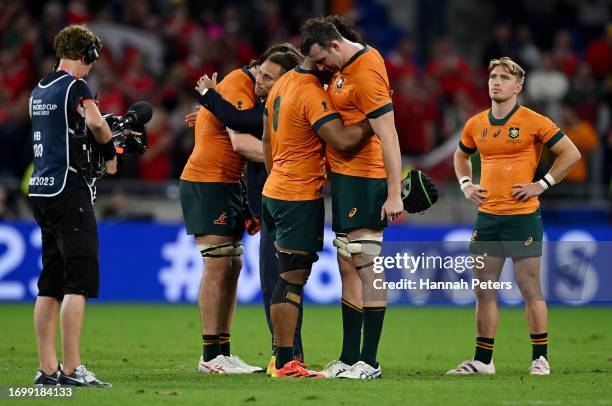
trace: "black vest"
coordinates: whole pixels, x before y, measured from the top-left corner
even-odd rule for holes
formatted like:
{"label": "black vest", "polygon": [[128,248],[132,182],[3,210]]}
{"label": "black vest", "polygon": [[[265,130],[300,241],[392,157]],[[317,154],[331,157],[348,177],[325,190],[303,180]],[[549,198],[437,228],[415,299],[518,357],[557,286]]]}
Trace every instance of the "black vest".
{"label": "black vest", "polygon": [[69,101],[70,88],[77,83],[77,79],[68,73],[64,73],[44,86],[42,80],[33,91],[30,100],[30,113],[32,125],[32,137],[34,157],[33,164],[33,171],[29,184],[29,196],[55,196],[62,192],[65,186],[70,164],[69,142],[70,132],[75,123],[69,123],[69,111],[71,107]]}

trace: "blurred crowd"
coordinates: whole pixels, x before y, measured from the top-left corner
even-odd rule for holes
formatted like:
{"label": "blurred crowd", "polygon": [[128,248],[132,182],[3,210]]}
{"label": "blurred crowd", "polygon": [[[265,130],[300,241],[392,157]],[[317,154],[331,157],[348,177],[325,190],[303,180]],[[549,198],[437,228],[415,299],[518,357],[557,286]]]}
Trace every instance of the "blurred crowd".
{"label": "blurred crowd", "polygon": [[[147,100],[154,106],[154,116],[148,127],[150,150],[139,159],[122,162],[119,176],[160,183],[177,178],[193,147],[193,132],[184,126],[184,114],[194,111],[196,100],[193,88],[198,77],[216,72],[221,75],[248,63],[272,43],[288,41],[299,45],[299,27],[307,17],[331,12],[345,15],[355,21],[368,43],[383,51],[392,84],[396,121],[402,153],[411,156],[423,156],[452,138],[462,127],[468,117],[488,107],[487,64],[492,57],[510,56],[520,62],[528,72],[521,102],[551,117],[579,147],[585,159],[567,180],[583,182],[593,177],[606,184],[610,182],[612,134],[610,130],[610,97],[612,90],[612,28],[609,2],[596,0],[549,0],[538,2],[516,1],[522,8],[506,14],[506,5],[486,2],[493,24],[475,32],[473,43],[459,40],[448,27],[472,24],[468,16],[464,21],[450,18],[462,5],[473,8],[483,1],[422,0],[402,1],[343,0],[300,2],[277,0],[236,1],[134,0],[129,2],[85,0],[54,1],[0,0],[0,178],[20,179],[31,161],[31,141],[29,135],[28,98],[33,86],[55,63],[52,41],[55,34],[66,24],[87,24],[103,41],[102,57],[87,80],[97,94],[101,111],[123,114],[134,101]],[[393,7],[418,7],[411,27],[399,27],[393,20]],[[538,19],[543,4],[552,6],[554,21]],[[594,150],[599,154],[594,174],[590,159]],[[433,2],[437,8],[426,13]]]}

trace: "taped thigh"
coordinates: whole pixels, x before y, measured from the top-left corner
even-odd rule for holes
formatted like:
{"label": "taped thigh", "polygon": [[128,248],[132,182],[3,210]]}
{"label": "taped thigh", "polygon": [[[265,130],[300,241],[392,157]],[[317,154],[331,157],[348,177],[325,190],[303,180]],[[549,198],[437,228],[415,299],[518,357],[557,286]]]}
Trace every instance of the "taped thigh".
{"label": "taped thigh", "polygon": [[[354,255],[365,255],[373,257],[379,257],[382,251],[382,235],[380,237],[368,234],[363,236],[358,239],[350,241],[346,246],[346,250],[349,254]],[[363,265],[355,266],[356,270],[360,270],[374,265],[373,261]]]}
{"label": "taped thigh", "polygon": [[281,251],[277,251],[279,273],[282,274],[289,271],[298,270],[306,270],[309,274],[312,267],[312,264],[320,258],[316,254],[312,253],[307,254],[295,253],[290,253]]}
{"label": "taped thigh", "polygon": [[196,244],[203,258],[204,257],[211,257],[215,258],[220,257],[238,257],[243,253],[243,249],[240,242],[224,242],[226,243],[206,244]]}

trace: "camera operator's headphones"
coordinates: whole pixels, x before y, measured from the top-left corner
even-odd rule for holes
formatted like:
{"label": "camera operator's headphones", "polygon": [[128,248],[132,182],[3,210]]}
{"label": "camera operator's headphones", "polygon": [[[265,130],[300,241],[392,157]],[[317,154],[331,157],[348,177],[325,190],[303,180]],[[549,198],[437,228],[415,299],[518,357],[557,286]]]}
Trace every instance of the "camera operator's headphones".
{"label": "camera operator's headphones", "polygon": [[100,58],[100,51],[102,47],[102,46],[101,42],[97,36],[95,38],[95,42],[86,49],[83,55],[83,59],[85,63],[87,65],[91,64]]}

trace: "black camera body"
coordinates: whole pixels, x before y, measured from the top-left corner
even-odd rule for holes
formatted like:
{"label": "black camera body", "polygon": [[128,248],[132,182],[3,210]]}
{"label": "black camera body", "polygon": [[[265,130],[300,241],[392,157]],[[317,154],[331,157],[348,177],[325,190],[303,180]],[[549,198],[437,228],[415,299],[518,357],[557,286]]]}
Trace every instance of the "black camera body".
{"label": "black camera body", "polygon": [[[152,108],[147,102],[137,102],[129,108],[127,113],[123,116],[118,116],[111,113],[102,114],[111,131],[113,143],[118,157],[120,158],[127,154],[141,155],[149,148],[145,124],[152,118]],[[76,171],[87,179],[98,179],[104,176],[106,167],[100,146],[92,133],[85,124],[85,120],[81,120],[71,137],[70,156],[71,165]],[[139,135],[125,135],[127,129],[141,134]]]}

